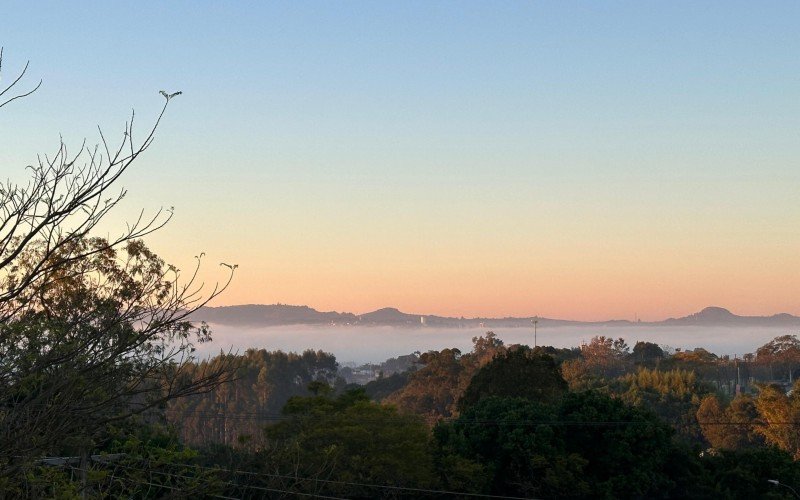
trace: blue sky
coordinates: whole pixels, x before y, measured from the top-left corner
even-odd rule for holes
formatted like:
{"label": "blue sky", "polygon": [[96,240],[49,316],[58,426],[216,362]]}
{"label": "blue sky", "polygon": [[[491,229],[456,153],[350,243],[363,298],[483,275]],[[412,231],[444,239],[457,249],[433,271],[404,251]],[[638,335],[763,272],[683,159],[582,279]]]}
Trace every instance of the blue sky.
{"label": "blue sky", "polygon": [[79,4],[10,2],[4,9],[0,41],[5,48],[4,82],[29,59],[30,82],[45,80],[37,94],[0,112],[0,166],[12,178],[40,152],[52,150],[60,132],[70,144],[95,137],[98,123],[111,135],[134,107],[143,126],[162,104],[157,90],[184,91],[173,103],[154,147],[125,181],[131,195],[117,217],[120,222],[142,207],[175,206],[178,214],[169,228],[151,240],[158,253],[178,263],[202,250],[250,269],[228,294],[228,302],[285,302],[358,311],[389,304],[424,312],[476,314],[539,312],[576,317],[672,316],[717,302],[749,313],[792,309],[799,287],[786,278],[800,269],[796,264],[800,136],[800,4],[793,2],[282,2],[83,2]]}

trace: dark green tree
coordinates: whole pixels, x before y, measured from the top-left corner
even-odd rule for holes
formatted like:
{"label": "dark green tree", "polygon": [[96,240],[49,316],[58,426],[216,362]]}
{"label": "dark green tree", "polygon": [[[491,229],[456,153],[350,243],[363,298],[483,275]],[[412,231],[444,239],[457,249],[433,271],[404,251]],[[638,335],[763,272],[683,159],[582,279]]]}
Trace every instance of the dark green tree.
{"label": "dark green tree", "polygon": [[553,407],[529,399],[488,397],[469,407],[453,422],[440,424],[433,430],[437,445],[437,462],[444,482],[450,490],[530,497],[587,496],[591,490],[583,471],[587,461],[578,453],[571,453],[566,450],[562,431],[555,425],[556,411]]}
{"label": "dark green tree", "polygon": [[373,400],[380,402],[391,394],[400,390],[408,384],[412,372],[408,371],[399,373],[395,373],[387,377],[381,377],[375,380],[368,382],[364,387],[366,394]]}
{"label": "dark green tree", "polygon": [[[395,490],[363,487],[345,483],[363,483],[392,486],[424,488],[434,486],[436,482],[427,426],[419,417],[401,414],[393,407],[380,405],[371,401],[362,390],[355,390],[333,397],[329,394],[291,398],[283,410],[286,420],[266,428],[267,469],[280,475],[294,474],[307,480],[297,486],[299,492],[325,492],[339,496],[366,498],[377,498],[395,495]],[[335,481],[340,483],[316,483],[314,478]]]}
{"label": "dark green tree", "polygon": [[517,397],[545,403],[555,403],[567,390],[567,384],[562,377],[554,359],[548,355],[535,353],[528,348],[518,347],[495,357],[475,374],[458,404],[459,411],[463,411],[467,408],[486,398],[493,396],[502,397]]}
{"label": "dark green tree", "polygon": [[590,485],[592,496],[608,498],[647,498],[662,497],[675,490],[675,483],[666,471],[674,451],[671,438],[673,433],[672,429],[649,410],[630,406],[621,401],[596,392],[566,394],[558,410],[557,418],[567,453],[579,453],[587,463],[583,470],[584,478]]}
{"label": "dark green tree", "polygon": [[654,343],[641,341],[638,341],[634,346],[630,355],[631,360],[635,363],[645,366],[651,367],[655,366],[666,357],[666,354],[660,346]]}
{"label": "dark green tree", "polygon": [[765,448],[749,449],[737,452],[725,451],[716,454],[704,456],[701,461],[704,467],[703,475],[698,476],[692,492],[696,498],[723,498],[749,500],[756,499],[796,499],[795,493],[785,487],[772,484],[767,480],[776,480],[795,489],[800,485],[800,465],[788,453],[773,447]]}
{"label": "dark green tree", "polygon": [[595,392],[567,393],[556,406],[519,398],[489,397],[468,408],[454,421],[440,424],[434,429],[437,445],[437,460],[444,479],[450,488],[502,495],[549,498],[566,496],[600,498],[648,498],[682,496],[683,478],[692,467],[680,467],[686,451],[673,445],[671,428],[650,411],[628,405],[617,399]]}

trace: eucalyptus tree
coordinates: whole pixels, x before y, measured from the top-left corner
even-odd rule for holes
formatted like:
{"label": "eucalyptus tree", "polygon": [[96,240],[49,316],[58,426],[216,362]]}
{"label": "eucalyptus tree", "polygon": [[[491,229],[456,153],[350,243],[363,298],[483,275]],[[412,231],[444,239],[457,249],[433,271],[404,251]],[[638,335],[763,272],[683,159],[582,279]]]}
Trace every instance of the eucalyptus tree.
{"label": "eucalyptus tree", "polygon": [[[65,439],[84,438],[88,443],[107,424],[141,414],[172,399],[212,388],[232,373],[230,365],[214,364],[204,373],[187,375],[185,369],[192,361],[193,343],[211,340],[208,326],[190,321],[191,313],[221,293],[229,285],[235,266],[228,266],[224,281],[206,289],[198,278],[202,253],[193,269],[184,274],[155,255],[140,239],[161,228],[171,219],[173,209],[160,209],[146,217],[143,211],[115,237],[96,237],[97,227],[127,194],[118,182],[130,167],[152,144],[171,99],[178,94],[162,93],[166,101],[155,119],[139,137],[132,115],[114,146],[100,130],[98,144],[90,148],[85,142],[72,153],[62,139],[54,154],[42,156],[28,168],[28,183],[3,182],[0,186],[0,484],[25,468],[40,454],[56,451]],[[28,65],[4,88],[0,88],[0,109],[31,93],[39,85],[24,87]]]}

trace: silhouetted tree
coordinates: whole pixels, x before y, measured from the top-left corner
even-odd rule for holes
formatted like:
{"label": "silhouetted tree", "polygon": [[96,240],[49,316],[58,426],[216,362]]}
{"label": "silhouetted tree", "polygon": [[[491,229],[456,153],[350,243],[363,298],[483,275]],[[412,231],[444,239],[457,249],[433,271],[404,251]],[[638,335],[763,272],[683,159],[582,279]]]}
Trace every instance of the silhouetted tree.
{"label": "silhouetted tree", "polygon": [[489,397],[468,408],[452,422],[440,423],[434,430],[437,446],[437,458],[445,483],[449,488],[499,495],[547,498],[570,497],[603,498],[643,498],[681,496],[676,490],[676,483],[667,471],[671,467],[670,462],[681,455],[671,441],[672,429],[649,410],[630,406],[617,399],[594,392],[565,395],[555,407],[526,399]]}
{"label": "silhouetted tree", "polygon": [[591,490],[584,473],[587,462],[580,454],[567,452],[562,434],[556,424],[556,409],[538,402],[521,398],[488,397],[469,407],[454,421],[437,425],[433,430],[437,445],[437,460],[445,487],[452,490],[536,498],[587,495]]}
{"label": "silhouetted tree", "polygon": [[[400,414],[394,407],[380,405],[371,401],[362,390],[354,390],[332,398],[330,393],[309,397],[292,397],[283,409],[286,420],[266,428],[265,468],[275,475],[293,475],[307,480],[297,483],[294,491],[301,493],[344,495],[349,498],[393,498],[399,495],[391,489],[372,488],[352,483],[366,483],[402,487],[431,488],[436,483],[429,443],[429,431],[423,420],[416,416]],[[332,481],[325,483],[316,483],[315,478]]]}
{"label": "silhouetted tree", "polygon": [[593,497],[620,498],[648,498],[668,495],[675,483],[665,471],[673,456],[672,429],[649,410],[630,406],[619,400],[596,392],[565,395],[557,414],[567,451],[578,453],[587,461],[583,477],[590,483]]}
{"label": "silhouetted tree", "polygon": [[[41,157],[29,168],[30,180],[22,185],[8,181],[0,186],[0,451],[0,478],[18,474],[38,455],[57,446],[67,436],[83,436],[88,447],[107,424],[161,405],[168,400],[214,387],[230,370],[226,365],[188,379],[182,376],[184,366],[192,359],[193,343],[210,340],[208,326],[190,323],[188,315],[225,289],[226,283],[201,295],[202,287],[197,281],[197,267],[185,279],[179,270],[164,263],[139,240],[167,223],[172,210],[159,210],[151,218],[140,216],[115,238],[93,237],[93,230],[125,196],[125,189],[115,188],[121,176],[151,144],[172,95],[165,95],[166,102],[151,127],[135,142],[133,120],[126,124],[120,144],[112,148],[101,133],[100,145],[91,148],[82,146],[72,155],[62,141],[54,155]],[[0,91],[0,106],[10,103],[19,78]]]}
{"label": "silhouetted tree", "polygon": [[636,363],[651,367],[655,365],[667,356],[662,348],[656,344],[650,342],[638,341],[634,346],[630,355],[631,360]]}
{"label": "silhouetted tree", "polygon": [[795,487],[800,483],[800,465],[789,453],[772,447],[749,449],[736,452],[726,451],[704,456],[701,461],[703,470],[693,476],[694,482],[691,492],[694,498],[764,499],[796,499],[795,494],[789,489],[771,484],[768,480],[777,480],[781,483]]}
{"label": "silhouetted tree", "polygon": [[460,412],[483,399],[493,396],[502,397],[518,397],[545,403],[555,403],[567,390],[567,384],[562,377],[552,357],[541,354],[536,354],[529,349],[520,347],[498,356],[480,369],[473,377],[465,392],[459,401],[458,406]]}

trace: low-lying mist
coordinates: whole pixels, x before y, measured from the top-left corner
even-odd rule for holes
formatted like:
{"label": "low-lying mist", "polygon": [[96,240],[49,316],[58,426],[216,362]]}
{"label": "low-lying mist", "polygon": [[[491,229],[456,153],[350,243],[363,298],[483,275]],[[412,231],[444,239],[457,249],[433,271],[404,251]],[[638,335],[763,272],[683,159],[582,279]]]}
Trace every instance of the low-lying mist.
{"label": "low-lying mist", "polygon": [[[300,352],[307,349],[322,350],[334,354],[339,362],[377,362],[416,351],[440,350],[455,347],[467,353],[472,347],[472,338],[485,334],[486,328],[424,328],[309,326],[304,325],[261,328],[247,328],[212,325],[214,341],[196,346],[199,359],[217,355],[222,350],[242,353],[249,348]],[[556,347],[576,347],[596,336],[623,337],[631,347],[638,341],[646,341],[684,350],[702,347],[718,355],[741,356],[756,349],[776,336],[795,333],[784,328],[754,327],[674,327],[614,326],[596,327],[566,327],[538,328],[538,345],[550,345]],[[524,328],[492,328],[503,343],[533,345],[533,330]]]}

